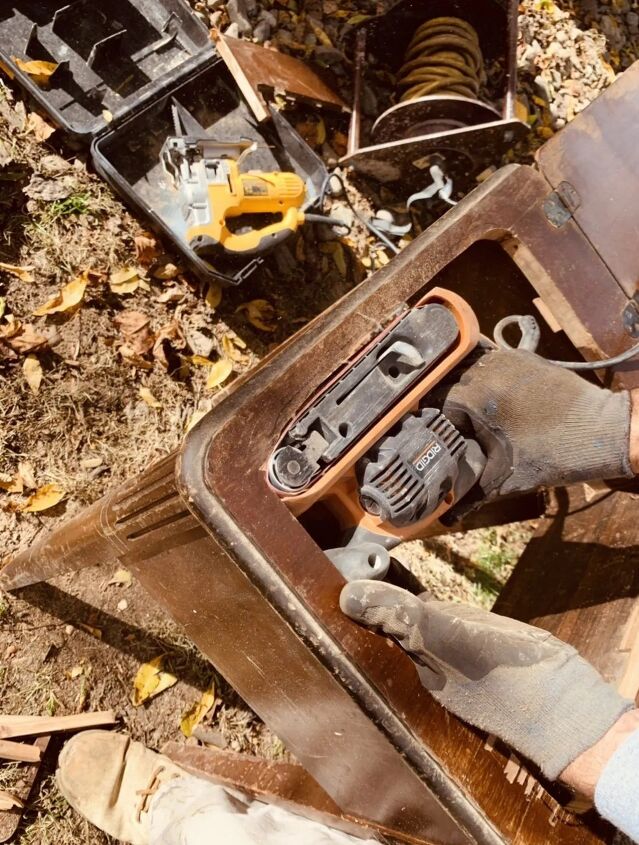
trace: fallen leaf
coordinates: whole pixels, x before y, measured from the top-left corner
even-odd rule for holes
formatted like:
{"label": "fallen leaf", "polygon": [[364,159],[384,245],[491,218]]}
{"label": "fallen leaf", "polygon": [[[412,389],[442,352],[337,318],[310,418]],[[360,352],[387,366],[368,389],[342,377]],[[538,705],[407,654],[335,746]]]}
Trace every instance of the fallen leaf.
{"label": "fallen leaf", "polygon": [[180,367],[176,350],[183,350],[186,346],[186,340],[179,322],[175,318],[168,323],[161,327],[157,334],[153,349],[153,355],[168,372],[174,372]]}
{"label": "fallen leaf", "polygon": [[373,16],[365,14],[356,14],[349,18],[346,24],[350,26],[355,26],[358,24],[370,19]]}
{"label": "fallen leaf", "polygon": [[102,640],[103,633],[101,629],[93,626],[86,623],[77,623],[78,627],[80,628],[98,640]]}
{"label": "fallen leaf", "polygon": [[26,513],[35,513],[44,511],[53,507],[63,500],[67,494],[58,484],[52,483],[42,486],[32,494],[24,504],[19,507],[19,510]]}
{"label": "fallen leaf", "polygon": [[218,283],[210,281],[205,299],[208,306],[213,310],[218,307],[222,299],[222,288]]}
{"label": "fallen leaf", "polygon": [[180,267],[169,261],[158,265],[152,269],[151,274],[155,279],[167,281],[175,279],[182,271]]}
{"label": "fallen leaf", "polygon": [[161,303],[178,302],[182,300],[185,295],[185,291],[179,287],[173,286],[167,288],[160,294],[156,297],[156,301]]}
{"label": "fallen leaf", "polygon": [[139,271],[135,268],[129,267],[112,273],[109,279],[109,283],[111,291],[119,295],[131,293],[136,291],[140,284],[140,278]]}
{"label": "fallen leaf", "polygon": [[34,395],[38,394],[43,376],[43,373],[41,365],[37,357],[33,355],[28,355],[25,360],[22,368],[25,379],[31,391]]}
{"label": "fallen leaf", "polygon": [[36,332],[33,324],[23,324],[18,321],[0,327],[0,339],[17,352],[25,354],[43,348],[49,344],[49,338]]}
{"label": "fallen leaf", "polygon": [[204,418],[209,411],[206,409],[196,409],[191,416],[188,421],[185,430],[185,434],[189,432],[200,420]]}
{"label": "fallen leaf", "polygon": [[79,185],[77,174],[71,173],[65,173],[67,174],[57,175],[53,178],[46,178],[38,174],[33,175],[28,185],[23,189],[23,193],[31,199],[46,202],[50,202],[67,199],[77,192]]}
{"label": "fallen leaf", "polygon": [[26,130],[32,134],[37,142],[45,142],[56,130],[57,128],[48,123],[38,114],[34,112],[28,114],[26,125]]}
{"label": "fallen leaf", "polygon": [[316,136],[317,144],[321,146],[326,140],[327,135],[324,120],[320,117],[317,124]]}
{"label": "fallen leaf", "polygon": [[149,370],[153,370],[153,363],[143,357],[129,344],[125,343],[119,347],[118,352],[121,356],[124,362],[140,369]]}
{"label": "fallen leaf", "polygon": [[205,367],[211,366],[213,362],[208,358],[201,355],[193,354],[190,359],[193,364],[197,366],[207,366]]}
{"label": "fallen leaf", "polygon": [[153,408],[161,408],[162,404],[152,393],[148,387],[142,386],[139,389],[139,394],[143,401],[148,405]]}
{"label": "fallen leaf", "polygon": [[177,678],[171,674],[163,670],[165,655],[161,655],[140,666],[134,680],[134,687],[132,697],[132,702],[135,707],[139,706],[172,686],[177,682]]}
{"label": "fallen leaf", "polygon": [[308,21],[312,29],[314,34],[320,43],[324,46],[333,47],[333,43],[328,35],[322,28],[313,18],[309,17]]}
{"label": "fallen leaf", "polygon": [[18,472],[21,480],[27,489],[37,489],[37,483],[36,483],[32,465],[28,461],[18,462]]}
{"label": "fallen leaf", "polygon": [[132,583],[132,577],[131,573],[127,570],[122,568],[116,571],[111,579],[108,583],[109,586],[113,585],[116,586],[122,586],[126,588],[130,587]]}
{"label": "fallen leaf", "polygon": [[180,725],[181,730],[185,737],[190,737],[197,726],[211,710],[215,703],[215,688],[212,684],[210,688],[204,692],[199,701],[192,706],[182,717]]}
{"label": "fallen leaf", "polygon": [[153,264],[159,256],[159,249],[157,241],[151,232],[142,232],[134,237],[134,241],[137,259],[142,264],[146,266]]}
{"label": "fallen leaf", "polygon": [[24,282],[33,282],[34,278],[30,271],[31,271],[32,267],[22,267],[2,262],[0,262],[0,270],[15,276]]}
{"label": "fallen leaf", "polygon": [[71,680],[76,679],[84,674],[84,667],[80,665],[77,665],[66,671],[66,676]]}
{"label": "fallen leaf", "polygon": [[84,296],[86,288],[89,282],[89,271],[83,271],[80,275],[63,287],[54,297],[38,308],[32,313],[36,316],[42,316],[59,312],[64,312],[77,306],[82,300]]}
{"label": "fallen leaf", "polygon": [[257,299],[241,305],[236,309],[236,312],[245,312],[248,320],[253,326],[263,331],[269,332],[273,332],[277,329],[273,322],[276,317],[276,313],[274,308],[271,303],[266,300],[261,299]]}
{"label": "fallen leaf", "polygon": [[125,340],[127,345],[138,355],[143,355],[151,351],[155,340],[155,336],[150,327],[150,318],[141,312],[130,309],[121,312],[114,318],[114,322]]}
{"label": "fallen leaf", "polygon": [[206,388],[209,389],[219,386],[230,376],[233,370],[232,362],[226,358],[220,358],[219,360],[212,364],[207,375]]}
{"label": "fallen leaf", "polygon": [[4,473],[0,474],[0,490],[9,493],[22,493],[24,488],[23,479],[22,480],[19,470],[14,476]]}
{"label": "fallen leaf", "polygon": [[225,356],[237,362],[242,362],[246,360],[246,356],[239,350],[246,348],[246,345],[244,341],[236,335],[225,334],[222,338],[222,347]]}
{"label": "fallen leaf", "polygon": [[25,61],[13,56],[12,60],[22,72],[30,76],[37,85],[43,87],[49,83],[51,77],[58,67],[58,63],[37,60],[35,61]]}

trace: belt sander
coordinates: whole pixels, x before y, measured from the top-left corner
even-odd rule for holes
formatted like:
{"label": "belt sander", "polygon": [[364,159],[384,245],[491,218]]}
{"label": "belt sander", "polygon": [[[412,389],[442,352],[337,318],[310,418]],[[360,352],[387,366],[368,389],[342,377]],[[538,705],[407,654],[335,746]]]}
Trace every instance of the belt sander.
{"label": "belt sander", "polygon": [[287,427],[267,463],[268,482],[297,517],[319,502],[327,506],[340,523],[344,546],[325,551],[346,578],[384,577],[391,562],[388,550],[403,541],[424,535],[474,484],[485,467],[485,457],[477,442],[462,435],[433,402],[432,391],[475,347],[479,338],[479,324],[469,305],[457,295],[437,287],[413,307],[405,309],[355,354],[307,404]]}

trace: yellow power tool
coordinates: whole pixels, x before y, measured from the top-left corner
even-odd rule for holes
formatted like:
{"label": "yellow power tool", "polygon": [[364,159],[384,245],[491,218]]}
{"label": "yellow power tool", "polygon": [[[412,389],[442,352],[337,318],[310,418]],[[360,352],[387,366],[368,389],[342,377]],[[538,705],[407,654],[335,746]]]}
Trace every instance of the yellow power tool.
{"label": "yellow power tool", "polygon": [[[167,139],[161,151],[161,161],[174,186],[182,195],[187,226],[186,239],[190,247],[199,255],[211,255],[220,250],[237,255],[258,255],[274,247],[294,232],[305,219],[318,220],[318,215],[306,215],[302,209],[306,199],[306,186],[302,178],[293,172],[240,171],[241,162],[256,149],[257,143],[245,140],[222,142],[200,137],[174,136]],[[269,215],[269,222],[260,226],[242,225],[256,220],[255,215]],[[229,228],[229,219],[243,218],[235,229]]]}

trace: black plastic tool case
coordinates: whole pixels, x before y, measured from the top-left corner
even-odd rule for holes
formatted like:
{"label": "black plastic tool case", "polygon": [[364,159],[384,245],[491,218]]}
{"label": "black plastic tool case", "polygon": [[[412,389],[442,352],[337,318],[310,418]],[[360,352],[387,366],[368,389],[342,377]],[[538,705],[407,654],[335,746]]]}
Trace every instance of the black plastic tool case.
{"label": "black plastic tool case", "polygon": [[[0,59],[48,116],[75,143],[90,144],[94,165],[103,178],[162,234],[172,242],[199,277],[237,285],[262,263],[262,259],[222,259],[213,266],[196,255],[184,240],[185,223],[177,194],[160,166],[159,153],[166,137],[173,134],[172,106],[176,104],[188,134],[206,134],[219,141],[246,138],[256,141],[259,147],[241,166],[246,170],[293,170],[307,181],[307,208],[316,203],[327,172],[322,162],[281,114],[273,110],[271,122],[258,124],[209,37],[208,31],[183,0],[15,0],[0,7]],[[15,64],[15,57],[24,61],[42,60],[59,64],[46,88],[41,88]]]}

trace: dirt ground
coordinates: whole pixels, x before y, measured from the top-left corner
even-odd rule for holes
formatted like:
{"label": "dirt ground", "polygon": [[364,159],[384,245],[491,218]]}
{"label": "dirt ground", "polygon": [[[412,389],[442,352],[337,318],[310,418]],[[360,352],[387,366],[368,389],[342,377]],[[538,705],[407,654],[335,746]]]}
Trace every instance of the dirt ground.
{"label": "dirt ground", "polygon": [[[356,222],[348,239],[310,226],[268,258],[264,268],[235,290],[204,289],[87,166],[86,153],[68,148],[59,133],[51,134],[7,79],[0,83],[0,531],[5,555],[21,549],[118,483],[176,447],[190,424],[210,407],[213,395],[390,258]],[[285,755],[285,749],[163,613],[114,567],[114,571],[95,568],[2,598],[0,606],[0,709],[5,713],[62,714],[113,708],[132,735],[156,749],[168,740],[184,740],[179,719],[213,685],[216,702],[202,723],[216,744],[269,756]],[[520,4],[519,105],[532,127],[529,142],[508,158],[528,162],[534,149],[579,112],[637,56],[638,2],[606,0],[525,0]],[[204,22],[278,45],[281,49],[332,68],[337,86],[348,98],[351,75],[336,45],[349,18],[381,10],[383,3],[330,0],[224,3],[213,0],[190,0]],[[437,597],[491,605],[535,526],[524,524],[403,545],[397,555]],[[48,772],[29,807],[17,841],[23,845],[110,842],[69,809],[58,794]],[[344,144],[347,121],[330,118],[323,124],[310,114],[295,116],[298,127],[331,167]],[[179,682],[139,708],[131,703],[134,677],[140,665],[160,654]],[[402,206],[389,192],[360,182],[348,184],[348,196],[364,212]],[[33,313],[78,277],[86,288],[79,306],[38,316]],[[365,99],[372,113],[385,93],[376,78],[367,82]],[[9,786],[21,777],[18,766],[0,768],[0,786]],[[216,384],[216,362],[230,360],[234,374]],[[49,494],[61,500],[45,510],[31,512],[30,504]],[[332,210],[349,216],[344,201],[336,199]]]}

